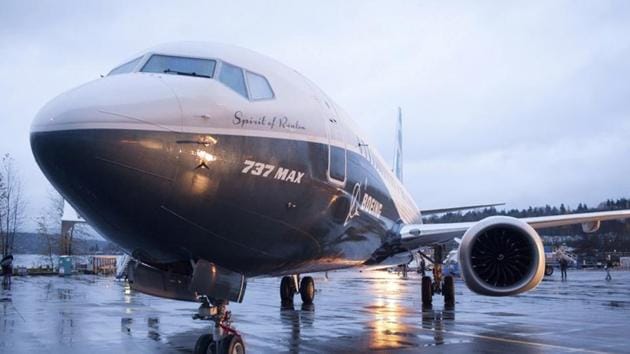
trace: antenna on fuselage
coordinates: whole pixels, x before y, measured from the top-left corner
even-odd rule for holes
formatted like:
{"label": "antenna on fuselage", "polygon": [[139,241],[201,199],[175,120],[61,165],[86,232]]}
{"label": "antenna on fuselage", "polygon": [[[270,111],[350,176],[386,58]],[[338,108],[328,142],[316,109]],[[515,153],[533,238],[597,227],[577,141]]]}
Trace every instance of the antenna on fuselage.
{"label": "antenna on fuselage", "polygon": [[403,182],[403,167],[402,162],[403,162],[402,139],[402,112],[400,107],[398,107],[398,117],[396,131],[396,144],[394,157],[393,164],[393,171],[400,182]]}

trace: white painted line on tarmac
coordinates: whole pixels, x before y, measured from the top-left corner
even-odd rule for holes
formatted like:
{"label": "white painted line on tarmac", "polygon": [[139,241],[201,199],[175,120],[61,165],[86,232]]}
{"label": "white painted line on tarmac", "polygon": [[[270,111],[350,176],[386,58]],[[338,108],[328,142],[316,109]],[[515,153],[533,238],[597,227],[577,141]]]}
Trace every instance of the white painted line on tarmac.
{"label": "white painted line on tarmac", "polygon": [[464,332],[454,331],[444,331],[444,333],[478,338],[509,343],[526,345],[543,348],[550,349],[555,349],[567,351],[572,352],[589,353],[598,354],[612,354],[608,352],[590,350],[586,349],[569,347],[557,345],[548,344],[536,342],[532,342],[524,340],[512,339],[490,336],[476,334]]}

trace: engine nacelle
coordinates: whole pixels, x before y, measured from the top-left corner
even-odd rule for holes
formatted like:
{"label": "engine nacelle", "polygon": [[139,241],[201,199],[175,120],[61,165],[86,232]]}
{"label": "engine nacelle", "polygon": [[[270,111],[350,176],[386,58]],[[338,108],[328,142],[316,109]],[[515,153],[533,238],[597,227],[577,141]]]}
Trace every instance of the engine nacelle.
{"label": "engine nacelle", "polygon": [[544,276],[545,264],[545,254],[541,240],[537,232],[529,225],[523,221],[512,217],[500,216],[491,216],[480,221],[467,230],[462,239],[459,249],[459,258],[461,274],[468,287],[473,291],[480,294],[492,296],[504,296],[515,295],[533,289],[540,283]]}

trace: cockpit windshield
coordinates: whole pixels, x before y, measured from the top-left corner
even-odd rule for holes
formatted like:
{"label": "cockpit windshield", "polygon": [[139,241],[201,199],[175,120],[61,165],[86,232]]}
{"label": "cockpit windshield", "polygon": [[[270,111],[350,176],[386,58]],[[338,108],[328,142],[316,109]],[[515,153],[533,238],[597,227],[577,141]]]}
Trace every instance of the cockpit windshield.
{"label": "cockpit windshield", "polygon": [[120,74],[129,73],[133,71],[138,63],[142,57],[138,57],[138,58],[132,60],[113,69],[108,75],[108,76]]}
{"label": "cockpit windshield", "polygon": [[151,56],[151,57],[140,71],[145,72],[160,73],[178,75],[211,78],[213,77],[216,64],[215,60],[182,57],[161,55],[156,54]]}

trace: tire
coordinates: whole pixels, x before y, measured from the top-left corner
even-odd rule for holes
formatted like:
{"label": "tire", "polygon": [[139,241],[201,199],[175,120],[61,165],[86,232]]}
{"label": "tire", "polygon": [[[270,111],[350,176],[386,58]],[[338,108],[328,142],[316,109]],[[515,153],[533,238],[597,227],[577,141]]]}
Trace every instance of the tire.
{"label": "tire", "polygon": [[551,276],[553,274],[554,270],[552,266],[548,265],[547,266],[546,264],[545,269],[544,275],[547,276]]}
{"label": "tire", "polygon": [[422,279],[421,291],[422,303],[423,306],[431,306],[432,304],[432,281],[430,277],[425,275]]}
{"label": "tire", "polygon": [[214,343],[213,338],[211,334],[205,334],[201,336],[200,336],[196,342],[195,345],[193,352],[195,354],[206,354],[208,351],[210,345]]}
{"label": "tire", "polygon": [[314,299],[315,293],[315,286],[313,278],[309,276],[307,276],[301,279],[300,286],[300,295],[303,303],[308,305],[312,304]]}
{"label": "tire", "polygon": [[232,334],[225,337],[222,341],[222,354],[245,354],[245,346],[243,341],[241,337],[237,335]]}
{"label": "tire", "polygon": [[282,303],[282,304],[293,303],[293,298],[295,293],[294,284],[292,277],[288,276],[284,276],[281,281],[280,288],[280,295]]}
{"label": "tire", "polygon": [[446,308],[447,307],[454,307],[455,303],[455,295],[454,278],[451,276],[445,276],[444,279],[443,289],[442,289]]}

